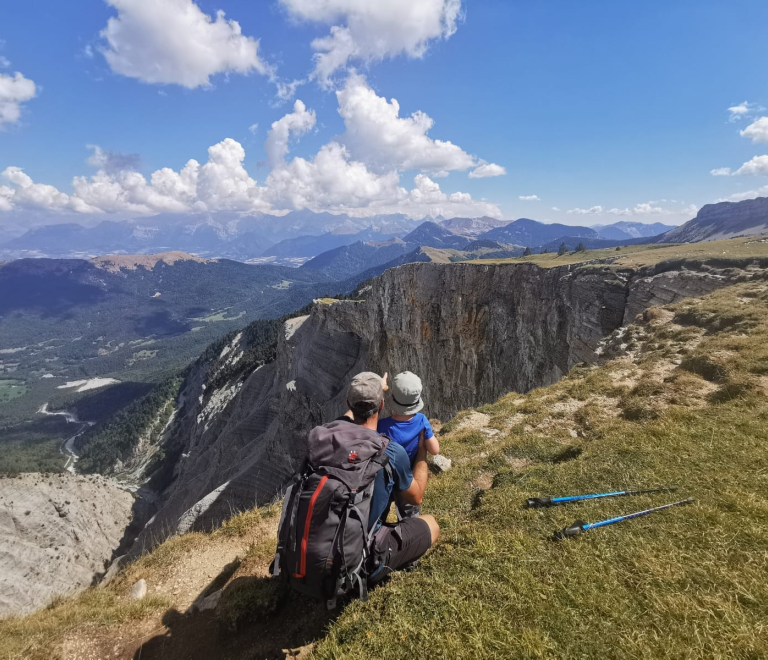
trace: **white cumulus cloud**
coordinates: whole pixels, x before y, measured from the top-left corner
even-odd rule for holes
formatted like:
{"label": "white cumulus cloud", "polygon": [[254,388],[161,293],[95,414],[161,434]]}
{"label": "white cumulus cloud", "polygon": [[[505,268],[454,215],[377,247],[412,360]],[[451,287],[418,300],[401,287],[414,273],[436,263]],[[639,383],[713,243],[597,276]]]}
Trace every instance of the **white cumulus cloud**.
{"label": "white cumulus cloud", "polygon": [[353,156],[380,170],[399,169],[418,169],[437,172],[468,169],[476,164],[476,159],[451,142],[431,138],[426,134],[434,125],[434,120],[425,113],[418,111],[407,117],[400,117],[400,106],[396,99],[389,100],[376,94],[367,83],[364,76],[353,73],[347,79],[345,87],[336,93],[339,105],[339,113],[344,120],[346,131],[342,139]]}
{"label": "white cumulus cloud", "polygon": [[442,38],[447,39],[455,33],[461,14],[461,0],[344,0],[279,0],[291,16],[299,20],[330,25],[330,34],[312,41],[312,46],[315,51],[315,69],[312,75],[326,86],[335,72],[346,67],[350,61],[370,62],[400,55],[416,58],[423,57],[432,41]]}
{"label": "white cumulus cloud", "polygon": [[[15,186],[15,188],[2,187],[6,190],[1,194],[4,200],[3,207],[7,210],[16,206],[27,208],[61,211],[69,210],[78,212],[87,213],[95,210],[79,200],[74,200],[51,185],[36,183],[20,168],[12,166],[6,168],[0,175],[6,180]],[[11,195],[6,191],[11,190]]]}
{"label": "white cumulus cloud", "polygon": [[737,105],[728,108],[729,116],[729,122],[733,123],[750,117],[765,110],[765,108],[757,104],[745,101]]}
{"label": "white cumulus cloud", "polygon": [[750,112],[750,104],[746,101],[736,105],[728,108],[728,112],[730,113],[730,121],[737,121],[742,118]]}
{"label": "white cumulus cloud", "polygon": [[745,163],[737,170],[732,174],[737,175],[768,175],[768,155],[754,156],[751,160]]}
{"label": "white cumulus cloud", "polygon": [[536,195],[521,195],[520,197],[519,195],[519,200],[524,201],[540,201],[540,198]]}
{"label": "white cumulus cloud", "polygon": [[603,207],[599,205],[587,208],[574,208],[567,211],[568,214],[585,215],[595,215],[602,214],[604,211]]}
{"label": "white cumulus cloud", "polygon": [[469,178],[483,178],[501,176],[506,175],[506,169],[502,166],[492,163],[482,163],[469,173]]}
{"label": "white cumulus cloud", "polygon": [[286,204],[288,208],[335,211],[340,212],[366,206],[376,201],[397,199],[399,176],[395,171],[380,175],[370,171],[363,162],[352,160],[346,148],[337,142],[331,142],[321,148],[312,161],[297,157],[288,164],[275,168],[266,179],[270,198],[276,204]]}
{"label": "white cumulus cloud", "polygon": [[7,124],[12,124],[19,120],[21,113],[21,105],[30,100],[36,96],[36,86],[33,81],[25,77],[21,73],[17,72],[13,76],[0,73],[0,128]]}
{"label": "white cumulus cloud", "polygon": [[106,0],[119,14],[111,18],[100,34],[106,42],[102,51],[109,65],[116,73],[148,83],[163,84],[177,84],[191,89],[209,85],[211,76],[219,73],[232,72],[247,74],[254,71],[271,76],[271,68],[258,57],[259,42],[255,38],[243,35],[238,21],[226,19],[223,11],[218,11],[215,19],[205,13],[191,0]]}
{"label": "white cumulus cloud", "polygon": [[740,131],[740,136],[749,138],[754,142],[768,142],[768,117],[761,117],[751,124],[744,130]]}
{"label": "white cumulus cloud", "polygon": [[316,122],[316,116],[314,110],[307,110],[305,104],[300,100],[296,100],[293,112],[286,115],[271,124],[265,144],[269,164],[274,167],[282,162],[288,152],[289,142],[291,135],[299,136],[312,129]]}
{"label": "white cumulus cloud", "polygon": [[710,171],[711,176],[730,176],[732,172],[731,173],[731,168],[727,167],[723,167],[721,168],[717,168]]}

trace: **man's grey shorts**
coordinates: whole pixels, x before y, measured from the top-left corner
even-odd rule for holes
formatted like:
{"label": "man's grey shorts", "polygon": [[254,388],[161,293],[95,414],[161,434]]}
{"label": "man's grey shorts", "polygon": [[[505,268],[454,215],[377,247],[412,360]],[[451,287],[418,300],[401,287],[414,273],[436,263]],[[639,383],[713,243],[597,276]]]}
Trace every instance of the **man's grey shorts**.
{"label": "man's grey shorts", "polygon": [[391,573],[404,567],[414,562],[427,552],[431,546],[431,532],[428,524],[420,518],[407,518],[395,524],[383,524],[374,535],[369,567],[369,583],[374,584],[381,581]]}

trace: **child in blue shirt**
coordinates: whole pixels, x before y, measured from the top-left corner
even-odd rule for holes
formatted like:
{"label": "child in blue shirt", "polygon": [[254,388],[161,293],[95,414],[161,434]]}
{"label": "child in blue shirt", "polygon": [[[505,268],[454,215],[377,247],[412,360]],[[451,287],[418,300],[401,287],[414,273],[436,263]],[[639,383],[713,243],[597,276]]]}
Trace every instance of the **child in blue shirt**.
{"label": "child in blue shirt", "polygon": [[[419,377],[411,372],[407,371],[396,375],[387,393],[387,404],[395,414],[391,417],[379,420],[378,432],[385,435],[405,449],[412,465],[417,453],[420,437],[423,432],[426,451],[433,455],[439,454],[439,444],[426,417],[420,411],[424,404],[421,396],[422,390],[422,383]],[[419,516],[419,507],[408,504],[398,499],[396,502],[399,520],[405,518]]]}

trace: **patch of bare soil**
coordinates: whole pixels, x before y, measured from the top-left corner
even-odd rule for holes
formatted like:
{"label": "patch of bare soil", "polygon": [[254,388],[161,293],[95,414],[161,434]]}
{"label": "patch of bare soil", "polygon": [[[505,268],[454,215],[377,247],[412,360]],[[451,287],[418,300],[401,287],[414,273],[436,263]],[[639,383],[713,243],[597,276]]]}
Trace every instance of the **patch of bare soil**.
{"label": "patch of bare soil", "polygon": [[171,265],[179,261],[193,261],[203,263],[208,263],[211,261],[180,251],[169,251],[169,252],[145,255],[108,255],[94,258],[92,261],[97,267],[111,272],[120,272],[121,269],[132,270],[142,267],[150,271],[161,261],[169,265]]}
{"label": "patch of bare soil", "polygon": [[768,376],[762,376],[757,378],[759,386],[765,395],[766,396],[768,396]]}
{"label": "patch of bare soil", "polygon": [[481,472],[472,480],[472,485],[482,490],[487,490],[492,487],[493,483],[494,474],[490,472]]}
{"label": "patch of bare soil", "polygon": [[504,457],[509,466],[516,470],[522,470],[532,464],[531,460],[526,458],[508,457]]}
{"label": "patch of bare soil", "polygon": [[568,415],[575,413],[578,409],[582,407],[583,402],[573,399],[567,399],[569,400],[555,402],[549,406],[550,412],[555,413],[564,413]]}
{"label": "patch of bare soil", "polygon": [[477,412],[472,412],[461,420],[456,426],[456,430],[478,430],[487,427],[490,422],[490,415]]}

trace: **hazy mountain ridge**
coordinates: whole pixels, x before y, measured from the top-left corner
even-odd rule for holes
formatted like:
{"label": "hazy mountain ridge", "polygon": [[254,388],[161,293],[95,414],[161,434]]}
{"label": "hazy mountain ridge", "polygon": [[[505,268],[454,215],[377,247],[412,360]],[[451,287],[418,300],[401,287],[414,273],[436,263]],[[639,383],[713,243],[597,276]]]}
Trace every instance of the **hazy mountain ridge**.
{"label": "hazy mountain ridge", "polygon": [[442,227],[458,235],[470,238],[476,238],[480,235],[492,229],[506,225],[509,221],[485,216],[478,218],[459,218],[443,219],[435,222]]}
{"label": "hazy mountain ridge", "polygon": [[564,225],[555,223],[547,224],[526,218],[521,218],[503,226],[492,229],[478,236],[479,239],[487,239],[503,243],[521,245],[532,248],[540,246],[565,236],[577,236],[587,238],[598,238],[597,232],[591,228],[585,227]]}
{"label": "hazy mountain ridge", "polygon": [[768,232],[768,198],[762,197],[738,202],[722,202],[703,206],[696,217],[688,222],[666,233],[660,242],[670,243],[675,242],[695,242],[716,240],[738,236],[763,234]]}
{"label": "hazy mountain ridge", "polygon": [[42,226],[31,229],[24,234],[6,241],[0,248],[0,258],[16,259],[31,256],[70,257],[94,256],[111,253],[129,254],[178,250],[195,253],[201,256],[231,258],[242,261],[261,256],[264,251],[283,240],[303,235],[352,234],[367,231],[376,236],[401,235],[413,229],[417,222],[400,215],[385,215],[362,218],[305,211],[295,211],[283,216],[244,216],[230,213],[206,214],[161,214],[148,218],[117,221],[104,221],[92,227],[69,223]]}
{"label": "hazy mountain ridge", "polygon": [[152,217],[118,221],[103,221],[93,226],[65,223],[35,227],[22,234],[0,230],[0,259],[16,259],[28,257],[85,258],[107,254],[141,254],[172,251],[182,251],[210,258],[225,258],[263,263],[278,263],[295,266],[326,251],[357,242],[382,241],[412,233],[426,222],[430,222],[430,242],[415,237],[406,241],[415,244],[435,243],[438,236],[449,243],[432,246],[460,248],[462,243],[453,236],[475,239],[480,237],[535,248],[565,235],[620,240],[660,234],[670,228],[659,223],[649,225],[633,222],[621,222],[594,228],[542,223],[524,218],[512,221],[483,217],[415,221],[401,215],[384,215],[362,218],[305,211],[292,212],[284,216],[243,216],[232,213],[202,214],[162,214]]}
{"label": "hazy mountain ridge", "polygon": [[600,239],[619,240],[637,238],[648,238],[661,235],[675,228],[673,225],[667,225],[659,222],[653,223],[647,223],[624,221],[620,221],[615,223],[607,225],[592,225],[592,229],[596,231]]}

